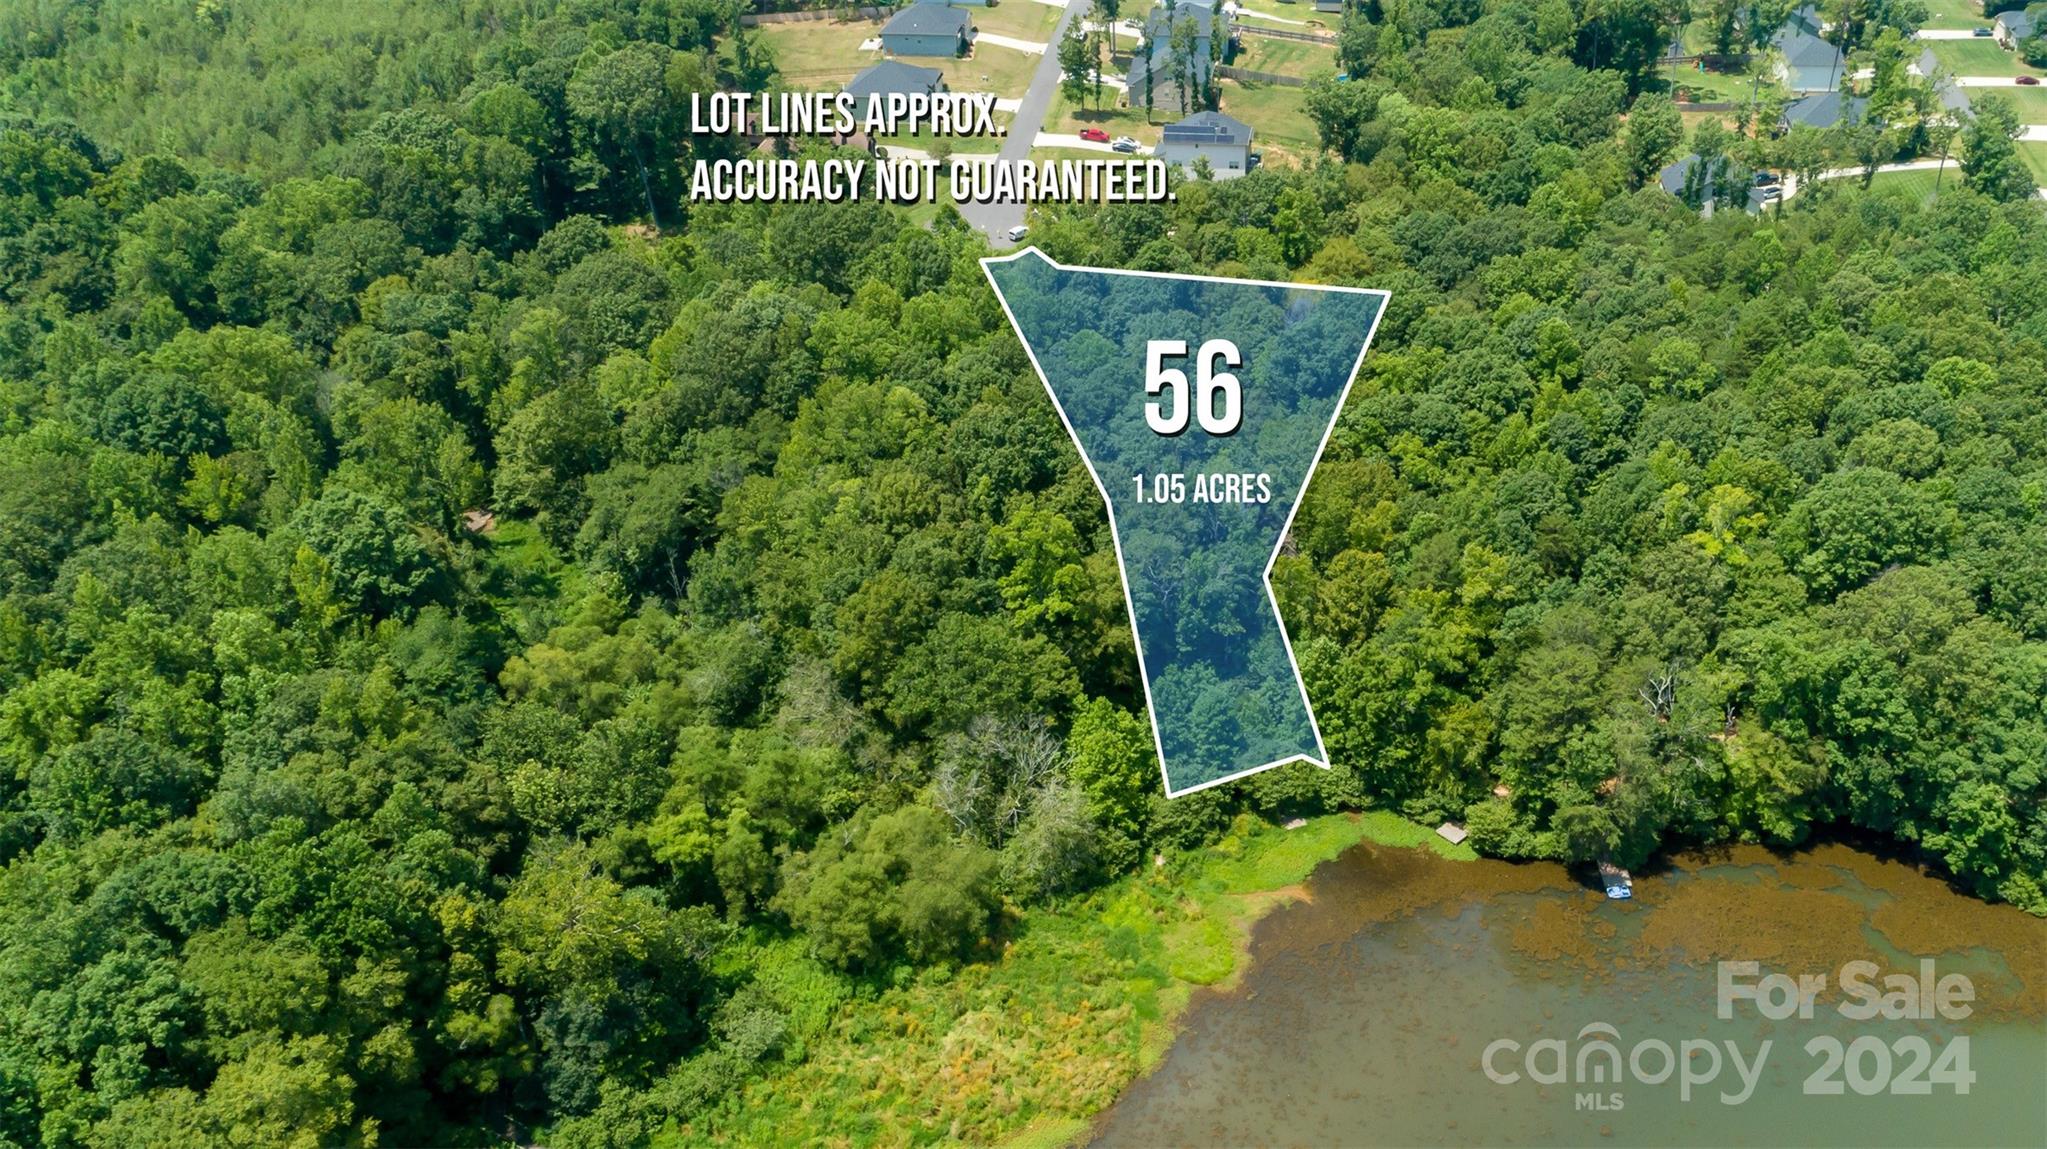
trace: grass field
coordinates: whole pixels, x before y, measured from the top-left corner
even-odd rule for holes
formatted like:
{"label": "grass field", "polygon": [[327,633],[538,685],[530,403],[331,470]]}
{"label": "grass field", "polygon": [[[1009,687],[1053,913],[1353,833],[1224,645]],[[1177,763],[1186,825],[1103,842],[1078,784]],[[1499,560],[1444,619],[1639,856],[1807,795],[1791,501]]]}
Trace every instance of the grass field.
{"label": "grass field", "polygon": [[808,957],[799,939],[762,936],[747,958],[774,999],[793,1004],[790,1041],[804,1056],[737,1091],[697,1122],[668,1132],[661,1145],[993,1143],[1016,1147],[1061,1145],[1137,1076],[1157,1064],[1172,1040],[1174,1019],[1198,986],[1227,984],[1241,970],[1250,927],[1264,912],[1299,895],[1297,887],[1317,865],[1361,840],[1431,848],[1451,858],[1472,858],[1469,848],[1449,846],[1420,826],[1383,812],[1324,815],[1291,832],[1245,815],[1219,843],[1052,908],[1027,911],[1014,920],[992,961],[922,970],[896,982],[863,982],[838,974]]}
{"label": "grass field", "polygon": [[1040,56],[995,45],[978,46],[970,59],[947,61],[912,59],[906,62],[939,68],[945,73],[948,89],[958,92],[993,92],[1005,98],[1021,98],[1026,91]]}
{"label": "grass field", "polygon": [[1114,101],[1120,94],[1104,88],[1104,107],[1098,109],[1074,104],[1061,92],[1055,93],[1042,130],[1049,132],[1076,134],[1084,127],[1098,127],[1114,136],[1127,134],[1148,145],[1157,143],[1158,125],[1171,117],[1162,116],[1148,124],[1142,106],[1133,109],[1115,106]]}
{"label": "grass field", "polygon": [[784,23],[758,26],[752,30],[757,43],[767,45],[786,84],[793,89],[823,91],[839,88],[861,70],[882,58],[880,52],[861,52],[858,45],[877,34],[880,26],[877,22],[832,20]]}
{"label": "grass field", "polygon": [[1923,0],[1930,16],[1923,26],[1930,29],[1970,29],[1989,26],[1991,21],[1982,14],[1983,10],[1978,0]]}
{"label": "grass field", "polygon": [[1935,41],[1928,44],[1937,60],[1957,76],[2011,76],[2023,74],[2041,74],[2040,70],[2027,67],[2015,53],[2000,48],[1989,38],[1964,40]]}
{"label": "grass field", "polygon": [[1266,152],[1269,163],[1277,153],[1299,162],[1319,151],[1319,136],[1305,109],[1305,89],[1222,80],[1221,111],[1252,126],[1254,130],[1253,149]]}
{"label": "grass field", "polygon": [[1004,0],[999,4],[984,8],[967,8],[968,12],[975,27],[981,30],[1020,39],[1044,43],[1050,41],[1062,10],[1033,0]]}
{"label": "grass field", "polygon": [[1658,78],[1690,93],[1696,102],[1743,101],[1751,99],[1759,90],[1766,95],[1776,83],[1765,71],[1762,75],[1760,86],[1755,83],[1757,73],[1765,67],[1758,62],[1745,72],[1703,70],[1695,65],[1663,66],[1657,70]]}
{"label": "grass field", "polygon": [[[1944,174],[1930,170],[1879,173],[1873,177],[1870,187],[1871,192],[1896,192],[1918,200],[1930,199],[1934,193],[1937,175],[1942,188],[1953,188],[1959,183],[1959,177],[1955,165],[1951,165]],[[1852,179],[1845,182],[1853,183],[1858,182]]]}
{"label": "grass field", "polygon": [[[832,20],[763,25],[753,30],[759,41],[770,47],[782,76],[790,88],[821,91],[839,88],[861,70],[883,58],[879,51],[862,52],[858,45],[878,34],[880,25],[873,22]],[[1037,55],[992,45],[978,47],[970,59],[904,58],[905,63],[942,70],[949,89],[960,92],[993,92],[1002,97],[1021,98],[1039,59]],[[1014,0],[1013,7],[1027,6],[1053,10],[1028,0]]]}
{"label": "grass field", "polygon": [[1061,147],[1035,147],[1029,154],[1030,160],[1035,163],[1050,161],[1072,160],[1095,161],[1143,160],[1149,158],[1142,156],[1131,156],[1101,152],[1085,149]]}
{"label": "grass field", "polygon": [[1337,70],[1335,48],[1329,45],[1251,35],[1241,37],[1239,53],[1231,63],[1235,67],[1293,77],[1310,78],[1319,75],[1333,75]]}
{"label": "grass field", "polygon": [[2029,124],[2047,124],[2047,84],[2039,87],[2016,87],[1998,91],[2010,99],[2018,111],[2020,123]]}
{"label": "grass field", "polygon": [[2039,142],[2025,142],[2017,145],[2019,151],[2031,172],[2037,185],[2047,186],[2047,143]]}

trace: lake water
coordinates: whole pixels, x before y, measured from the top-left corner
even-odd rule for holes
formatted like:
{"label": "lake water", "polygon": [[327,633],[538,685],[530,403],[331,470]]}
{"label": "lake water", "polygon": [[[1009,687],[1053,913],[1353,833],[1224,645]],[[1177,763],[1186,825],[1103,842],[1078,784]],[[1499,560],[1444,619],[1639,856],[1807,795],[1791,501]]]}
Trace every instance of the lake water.
{"label": "lake water", "polygon": [[[1612,903],[1558,866],[1446,861],[1431,852],[1361,845],[1315,872],[1299,901],[1269,914],[1253,931],[1250,963],[1235,987],[1198,992],[1164,1061],[1096,1121],[1092,1144],[1107,1149],[1134,1146],[2047,1146],[2047,922],[1963,896],[1909,865],[1833,844],[1785,856],[1750,847],[1676,859],[1667,869],[1637,878],[1633,901]],[[1937,994],[1895,994],[1891,1005],[1931,1016],[1852,1020],[1839,1010],[1858,1001],[1840,988],[1848,962],[1874,963],[1846,971],[1883,993],[1885,975],[1920,976],[1932,958],[1930,984],[1960,974],[1975,999],[1963,1004],[1953,979],[1943,1017]],[[1720,1018],[1721,962],[1757,962],[1754,975],[1728,968],[1729,985],[1752,986],[1771,973],[1825,978],[1805,1019],[1792,992],[1767,1001],[1790,1015],[1773,1021],[1750,999],[1730,998],[1731,1018]]]}

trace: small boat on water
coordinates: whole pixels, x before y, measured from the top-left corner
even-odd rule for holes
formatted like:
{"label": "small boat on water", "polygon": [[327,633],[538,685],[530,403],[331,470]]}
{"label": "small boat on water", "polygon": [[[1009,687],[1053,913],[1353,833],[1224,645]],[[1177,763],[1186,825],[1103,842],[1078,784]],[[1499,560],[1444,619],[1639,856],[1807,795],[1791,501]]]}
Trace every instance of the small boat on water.
{"label": "small boat on water", "polygon": [[1624,900],[1632,897],[1632,880],[1628,872],[1609,861],[1602,860],[1598,864],[1599,875],[1607,897],[1616,900]]}

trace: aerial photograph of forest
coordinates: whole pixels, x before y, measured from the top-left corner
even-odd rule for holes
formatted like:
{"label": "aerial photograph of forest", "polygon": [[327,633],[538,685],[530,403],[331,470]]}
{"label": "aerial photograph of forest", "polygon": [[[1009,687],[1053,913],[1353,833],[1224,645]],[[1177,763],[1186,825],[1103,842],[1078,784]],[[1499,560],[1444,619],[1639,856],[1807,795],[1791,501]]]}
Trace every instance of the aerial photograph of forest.
{"label": "aerial photograph of forest", "polygon": [[[786,0],[0,0],[0,1149],[1062,1145],[2042,1145],[2047,1135],[2047,158],[2047,6],[1937,0],[1162,0],[915,0],[883,9]],[[1268,576],[1329,764],[1295,763],[1169,799],[1106,507],[979,262],[1024,243],[1067,266],[1375,289],[1385,311]],[[998,95],[1004,137],[816,140],[806,153],[1166,160],[1191,122],[1222,143],[1174,166],[1170,201],[1017,205],[693,202],[691,163],[752,153],[756,140],[691,132],[693,94],[840,89],[870,75]],[[1518,1049],[1593,1022],[1751,1057],[1755,1006],[1723,1022],[1730,965],[1839,982],[1860,962],[1974,985],[1975,1010],[1848,1024],[1823,994],[1819,1021],[1779,1023],[1770,1076],[1740,1105],[1649,1081],[1535,1088]],[[1813,1094],[1808,1040],[1877,1043],[1884,1079]],[[929,10],[966,14],[956,59],[908,57],[894,37]],[[1890,1085],[1894,1041],[1935,1055],[1932,1097]],[[1148,585],[1198,614],[1163,542]]]}

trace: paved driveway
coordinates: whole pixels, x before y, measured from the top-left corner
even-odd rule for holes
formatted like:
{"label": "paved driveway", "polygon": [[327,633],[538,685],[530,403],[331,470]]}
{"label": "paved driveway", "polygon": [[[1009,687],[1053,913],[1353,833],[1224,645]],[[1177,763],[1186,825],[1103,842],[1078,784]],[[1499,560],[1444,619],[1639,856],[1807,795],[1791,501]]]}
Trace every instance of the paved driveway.
{"label": "paved driveway", "polygon": [[[1040,58],[1026,94],[1022,98],[999,154],[1001,161],[1020,161],[1029,157],[1059,85],[1061,71],[1056,51],[1046,51]],[[971,225],[1002,247],[1014,246],[1003,236],[1011,228],[1024,222],[1026,204],[1005,202],[989,204],[960,204],[961,214]],[[1091,7],[1093,0],[1066,0],[1063,13],[1049,39],[1051,45],[1060,43],[1072,22]]]}
{"label": "paved driveway", "polygon": [[1153,151],[1151,147],[1140,146],[1136,153],[1118,153],[1110,143],[1083,139],[1078,134],[1045,132],[1038,135],[1038,143],[1043,146],[1079,150],[1095,151],[1113,155],[1121,155],[1133,157],[1150,155]]}

